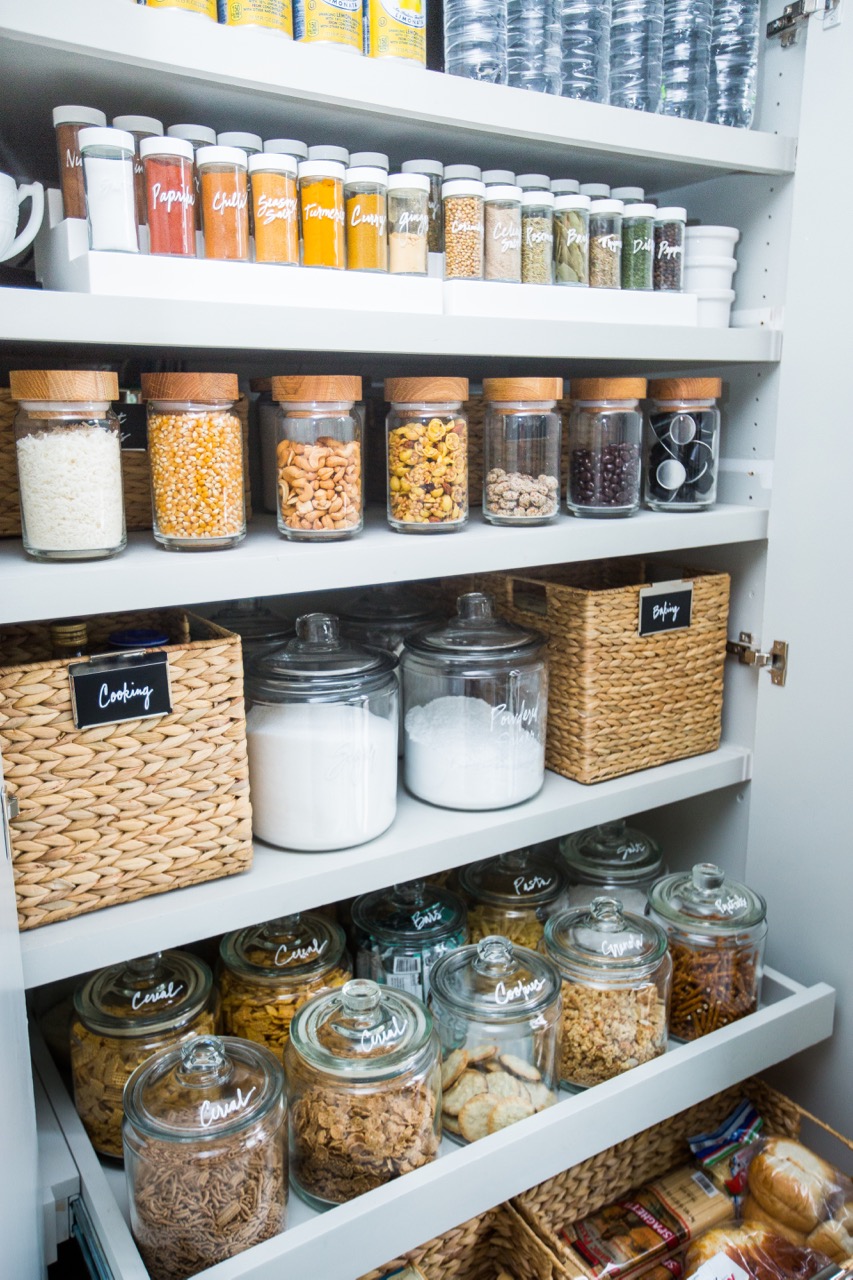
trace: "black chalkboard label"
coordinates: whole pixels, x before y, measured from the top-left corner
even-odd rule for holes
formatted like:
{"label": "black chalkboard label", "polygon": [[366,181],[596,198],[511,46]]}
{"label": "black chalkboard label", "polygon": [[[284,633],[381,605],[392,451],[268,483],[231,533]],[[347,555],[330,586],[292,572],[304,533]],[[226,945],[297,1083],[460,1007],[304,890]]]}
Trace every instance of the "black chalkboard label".
{"label": "black chalkboard label", "polygon": [[172,709],[168,665],[168,655],[164,652],[148,651],[143,653],[123,653],[95,658],[90,661],[69,664],[69,674],[74,722],[78,729],[138,719],[148,719],[170,713]]}
{"label": "black chalkboard label", "polygon": [[147,406],[143,403],[132,403],[122,402],[115,408],[120,418],[121,434],[121,449],[126,450],[147,450]]}
{"label": "black chalkboard label", "polygon": [[639,636],[645,636],[688,628],[691,624],[692,612],[693,584],[684,580],[657,584],[641,589],[640,596],[639,627]]}

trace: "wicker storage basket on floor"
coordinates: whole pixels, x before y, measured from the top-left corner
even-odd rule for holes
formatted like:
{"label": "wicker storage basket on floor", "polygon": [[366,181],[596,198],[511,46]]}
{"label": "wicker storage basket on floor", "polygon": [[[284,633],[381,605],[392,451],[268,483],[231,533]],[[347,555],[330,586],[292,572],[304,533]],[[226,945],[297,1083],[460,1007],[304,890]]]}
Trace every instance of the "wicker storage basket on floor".
{"label": "wicker storage basket on floor", "polygon": [[91,651],[106,651],[109,632],[130,626],[156,626],[168,631],[173,641],[167,647],[173,711],[169,715],[78,730],[73,722],[67,663],[51,658],[47,624],[22,624],[0,628],[0,744],[9,796],[20,808],[10,825],[20,929],[25,930],[108,906],[243,871],[251,865],[252,852],[241,647],[239,637],[183,611],[106,615],[88,621]]}

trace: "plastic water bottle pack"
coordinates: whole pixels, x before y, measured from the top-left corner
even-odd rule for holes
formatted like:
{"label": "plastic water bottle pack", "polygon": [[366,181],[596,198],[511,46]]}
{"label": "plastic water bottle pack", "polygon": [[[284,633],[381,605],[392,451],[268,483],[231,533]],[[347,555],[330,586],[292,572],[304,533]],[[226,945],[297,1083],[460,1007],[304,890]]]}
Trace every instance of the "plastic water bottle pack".
{"label": "plastic water bottle pack", "polygon": [[607,103],[609,99],[609,79],[611,0],[560,0],[562,37],[561,75],[563,96],[592,102]]}
{"label": "plastic water bottle pack", "polygon": [[512,86],[545,93],[559,94],[561,89],[561,43],[560,0],[507,0],[507,83]]}
{"label": "plastic water bottle pack", "polygon": [[661,113],[668,115],[700,121],[706,120],[708,108],[708,91],[710,64],[712,0],[664,0],[664,14]]}
{"label": "plastic water bottle pack", "polygon": [[714,0],[711,46],[709,121],[720,124],[743,128],[751,128],[755,109],[758,56],[760,36],[760,0]]}
{"label": "plastic water bottle pack", "polygon": [[610,44],[610,104],[630,109],[655,112],[659,107],[661,87],[663,16],[664,0],[612,0],[612,14]]}
{"label": "plastic water bottle pack", "polygon": [[444,0],[445,70],[451,74],[491,83],[507,84],[507,0]]}

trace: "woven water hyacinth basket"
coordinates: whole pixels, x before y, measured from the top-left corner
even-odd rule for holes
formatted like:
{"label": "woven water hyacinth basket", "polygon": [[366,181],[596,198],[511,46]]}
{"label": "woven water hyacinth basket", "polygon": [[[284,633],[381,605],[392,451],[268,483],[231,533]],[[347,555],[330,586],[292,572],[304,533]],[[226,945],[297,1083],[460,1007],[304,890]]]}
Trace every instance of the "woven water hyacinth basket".
{"label": "woven water hyacinth basket", "polygon": [[9,823],[20,927],[23,931],[87,912],[242,871],[251,866],[252,852],[241,642],[237,636],[181,610],[106,615],[88,620],[91,651],[106,652],[108,635],[116,629],[144,626],[167,630],[172,714],[79,730],[74,726],[67,663],[51,657],[47,624],[29,623],[0,628],[0,743],[9,795],[20,811]]}

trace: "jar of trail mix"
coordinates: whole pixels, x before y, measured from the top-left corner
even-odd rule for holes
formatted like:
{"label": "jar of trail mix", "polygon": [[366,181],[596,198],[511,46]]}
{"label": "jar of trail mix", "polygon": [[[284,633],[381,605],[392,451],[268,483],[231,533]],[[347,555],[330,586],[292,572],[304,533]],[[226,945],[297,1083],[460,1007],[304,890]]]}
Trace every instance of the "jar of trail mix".
{"label": "jar of trail mix", "polygon": [[698,863],[688,872],[677,872],[658,880],[649,893],[650,915],[667,931],[674,969],[671,1028],[673,1036],[683,1040],[694,1040],[758,1010],[767,927],[765,899],[744,884],[728,879],[720,868],[710,863]]}
{"label": "jar of trail mix", "polygon": [[151,1280],[183,1280],[284,1231],[288,1187],[285,1079],[282,1064],[267,1048],[232,1037],[197,1036],[178,1048],[157,1052],[139,1067],[128,1082],[125,1097],[124,1152],[132,1232]]}
{"label": "jar of trail mix", "polygon": [[210,969],[199,959],[183,951],[156,953],[109,967],[93,975],[75,991],[70,1046],[75,1105],[93,1146],[101,1155],[122,1158],[122,1099],[124,1087],[134,1070],[154,1053],[165,1048],[171,1048],[199,1034],[215,1031],[215,1006]]}
{"label": "jar of trail mix", "polygon": [[468,427],[462,404],[468,397],[468,380],[464,378],[421,378],[402,377],[385,379],[385,395],[392,405],[387,419],[388,439],[388,522],[396,532],[434,533],[457,530],[466,526],[468,515]]}
{"label": "jar of trail mix", "polygon": [[468,907],[468,922],[472,943],[496,933],[510,940],[515,945],[537,948],[542,940],[545,922],[550,915],[568,905],[565,876],[561,868],[550,859],[529,849],[519,849],[464,866],[459,872],[459,887]]}

